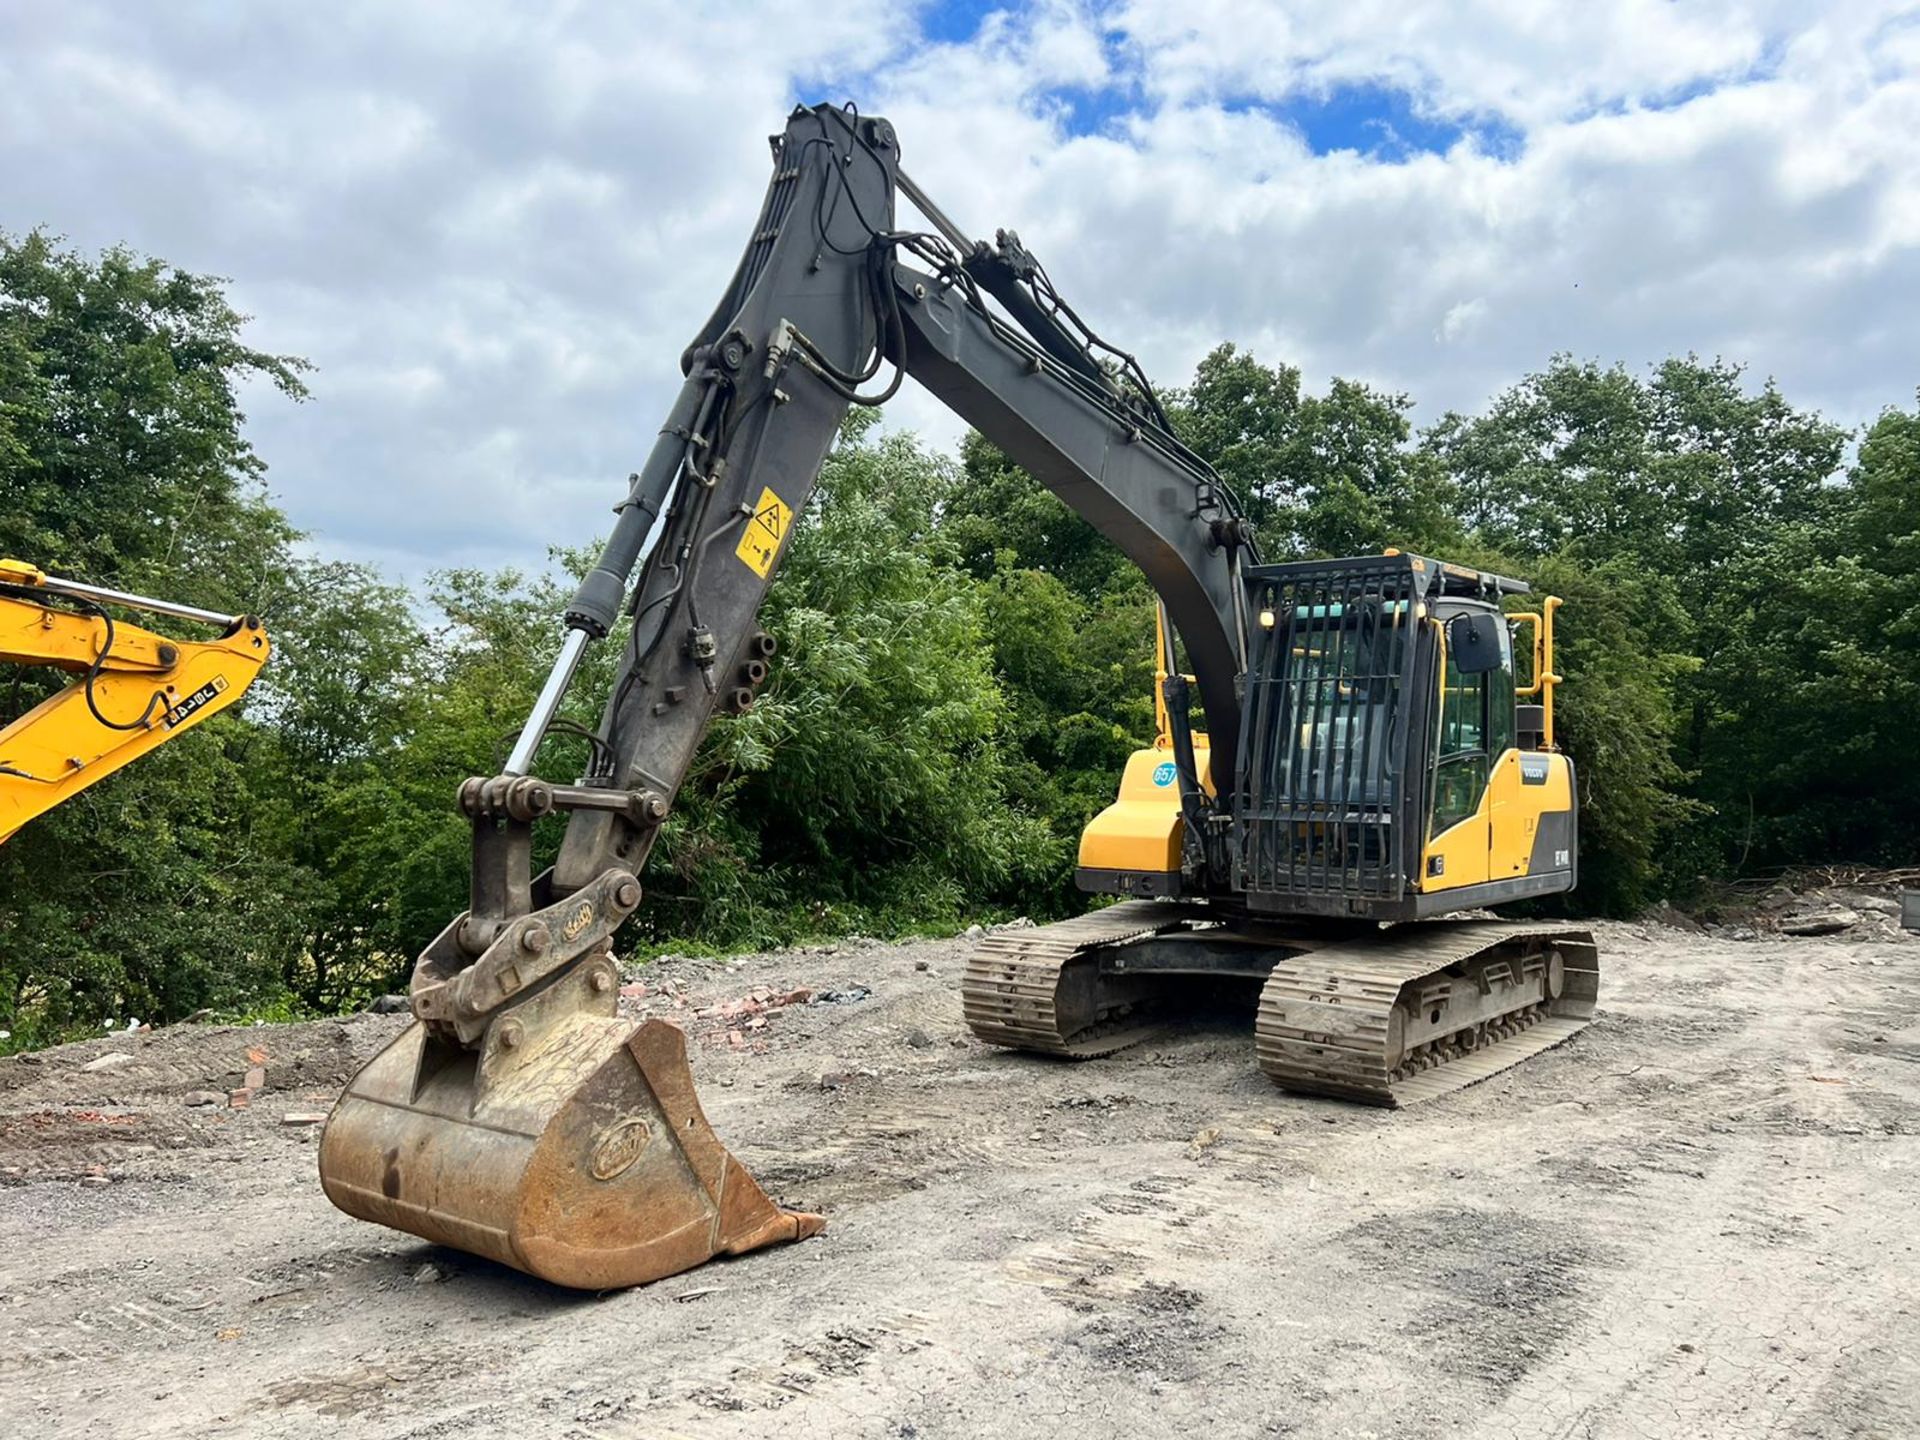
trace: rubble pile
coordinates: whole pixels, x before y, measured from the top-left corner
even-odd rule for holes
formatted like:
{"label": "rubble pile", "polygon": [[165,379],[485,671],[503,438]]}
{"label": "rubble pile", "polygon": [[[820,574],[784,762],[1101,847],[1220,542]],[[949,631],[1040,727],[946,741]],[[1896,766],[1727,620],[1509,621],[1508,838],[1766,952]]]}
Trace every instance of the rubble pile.
{"label": "rubble pile", "polygon": [[1799,938],[1838,938],[1853,942],[1894,942],[1920,939],[1920,935],[1902,926],[1902,913],[1917,908],[1908,892],[1920,893],[1920,870],[1828,869],[1790,872],[1770,881],[1730,886],[1700,913],[1716,917],[1704,921],[1663,901],[1644,918],[1665,927],[1738,940],[1755,940],[1771,935]]}

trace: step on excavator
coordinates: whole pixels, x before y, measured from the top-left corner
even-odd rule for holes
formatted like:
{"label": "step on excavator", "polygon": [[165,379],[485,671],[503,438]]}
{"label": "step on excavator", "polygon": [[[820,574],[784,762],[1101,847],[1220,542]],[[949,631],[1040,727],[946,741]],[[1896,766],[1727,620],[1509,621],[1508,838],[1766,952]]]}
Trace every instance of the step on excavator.
{"label": "step on excavator", "polygon": [[[318,1156],[325,1193],[344,1211],[583,1289],[632,1285],[821,1230],[823,1219],[779,1207],[716,1137],[698,1102],[678,1029],[619,1019],[613,935],[642,902],[638,876],[713,715],[750,708],[776,647],[755,616],[848,407],[885,403],[909,375],[1073,508],[1141,568],[1161,600],[1160,737],[1128,764],[1117,802],[1089,825],[1079,854],[1081,888],[1120,899],[1075,920],[987,937],[963,977],[964,1016],[978,1038],[1014,1049],[1085,1058],[1115,1051],[1150,1031],[1160,1006],[1225,977],[1260,986],[1255,1043],[1259,1066],[1288,1089],[1394,1106],[1435,1096],[1509,1066],[1576,1031],[1592,1014],[1599,974],[1592,936],[1566,924],[1439,918],[1572,889],[1577,867],[1575,776],[1553,738],[1552,597],[1530,613],[1504,614],[1523,582],[1409,553],[1264,565],[1236,496],[1178,437],[1136,360],[1095,335],[1012,231],[975,242],[906,175],[890,123],[845,107],[800,107],[772,140],[773,175],[750,241],[717,308],[682,355],[683,383],[598,560],[567,607],[559,656],[500,774],[467,779],[457,795],[473,834],[470,908],[425,948],[411,979],[412,1024],[352,1080],[329,1118]],[[585,774],[568,784],[537,777],[534,761],[587,646],[613,632],[623,608],[631,621]],[[566,826],[555,864],[531,874],[533,823],[563,812]],[[1525,631],[1531,668],[1517,669],[1515,634]],[[901,226],[904,199],[925,227]]]}
{"label": "step on excavator", "polygon": [[[75,677],[67,685],[0,729],[0,844],[11,838],[23,825],[241,699],[270,654],[270,643],[258,618],[230,615],[53,576],[24,561],[0,558],[0,664],[48,667]],[[219,628],[219,638],[195,641],[166,637],[114,617],[114,609],[152,612]]]}

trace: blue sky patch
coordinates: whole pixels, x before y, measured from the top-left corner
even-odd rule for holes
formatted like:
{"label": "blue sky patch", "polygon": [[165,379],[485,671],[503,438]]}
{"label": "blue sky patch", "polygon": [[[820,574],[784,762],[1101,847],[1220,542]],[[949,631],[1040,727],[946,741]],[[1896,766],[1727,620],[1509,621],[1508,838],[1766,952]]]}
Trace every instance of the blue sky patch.
{"label": "blue sky patch", "polygon": [[1006,0],[936,0],[921,12],[921,30],[926,39],[934,43],[965,44],[975,38],[985,18],[996,11],[1008,8]]}
{"label": "blue sky patch", "polygon": [[1483,151],[1502,159],[1513,159],[1524,147],[1524,132],[1497,116],[1485,115],[1459,120],[1420,112],[1414,105],[1412,95],[1405,89],[1369,82],[1334,87],[1323,94],[1301,94],[1278,102],[1246,100],[1228,102],[1228,110],[1261,112],[1298,130],[1316,156],[1351,150],[1374,160],[1398,164],[1421,154],[1444,154],[1462,139],[1471,137]]}
{"label": "blue sky patch", "polygon": [[1044,92],[1044,99],[1060,109],[1064,129],[1074,137],[1106,133],[1117,119],[1135,109],[1135,97],[1130,87],[1114,85],[1103,87],[1061,87]]}

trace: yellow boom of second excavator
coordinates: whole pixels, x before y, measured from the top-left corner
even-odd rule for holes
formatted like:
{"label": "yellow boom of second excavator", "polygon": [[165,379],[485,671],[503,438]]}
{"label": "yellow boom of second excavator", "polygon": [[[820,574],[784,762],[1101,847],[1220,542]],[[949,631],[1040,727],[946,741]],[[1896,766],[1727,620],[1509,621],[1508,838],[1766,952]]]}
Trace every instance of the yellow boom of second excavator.
{"label": "yellow boom of second excavator", "polygon": [[[51,667],[74,677],[70,683],[0,729],[0,844],[25,824],[241,698],[271,651],[261,621],[248,615],[229,615],[51,576],[23,561],[0,558],[0,663]],[[166,637],[113,617],[108,607],[140,610],[221,627],[217,640],[189,641]]]}

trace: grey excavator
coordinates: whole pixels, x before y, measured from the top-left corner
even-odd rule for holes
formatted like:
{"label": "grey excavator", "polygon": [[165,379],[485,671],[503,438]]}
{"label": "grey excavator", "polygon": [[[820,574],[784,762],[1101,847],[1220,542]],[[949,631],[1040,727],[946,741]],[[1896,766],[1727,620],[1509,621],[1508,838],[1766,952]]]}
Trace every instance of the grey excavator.
{"label": "grey excavator", "polygon": [[[457,801],[472,826],[471,906],[426,947],[411,976],[412,1024],[350,1082],[326,1126],[318,1158],[325,1192],[344,1211],[580,1288],[632,1285],[820,1230],[823,1219],[777,1206],[719,1140],[701,1112],[679,1029],[619,1019],[614,935],[643,902],[638,876],[713,716],[752,707],[776,647],[755,617],[849,406],[884,404],[910,376],[1017,462],[1140,566],[1161,601],[1160,734],[1128,764],[1116,801],[1082,836],[1079,884],[1116,901],[1070,921],[988,936],[965,969],[961,1004],[974,1035],[998,1046],[1085,1059],[1137,1041],[1181,995],[1229,978],[1258,987],[1256,1063],[1286,1089],[1390,1106],[1430,1098],[1501,1070],[1572,1034],[1592,1016],[1599,972],[1592,935],[1574,925],[1456,917],[1573,888],[1578,864],[1574,772],[1553,734],[1553,596],[1527,611],[1521,581],[1411,553],[1264,564],[1235,494],[1176,434],[1138,363],[1094,334],[1012,232],[974,241],[907,177],[888,121],[822,105],[797,109],[772,142],[773,175],[748,245],[718,306],[681,357],[683,382],[598,561],[567,607],[559,657],[500,774],[466,780]],[[536,775],[535,760],[587,647],[612,633],[623,611],[631,621],[585,774],[565,783]],[[534,822],[563,811],[565,835],[552,868],[532,873]],[[901,224],[902,200],[925,224]]]}

